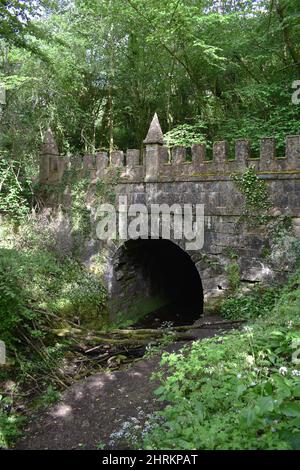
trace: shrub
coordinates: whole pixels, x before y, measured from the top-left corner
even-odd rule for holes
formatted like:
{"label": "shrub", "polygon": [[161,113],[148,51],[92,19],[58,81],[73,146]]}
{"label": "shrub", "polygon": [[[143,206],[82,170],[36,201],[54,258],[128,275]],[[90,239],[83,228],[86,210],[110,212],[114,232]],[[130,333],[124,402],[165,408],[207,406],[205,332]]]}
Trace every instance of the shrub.
{"label": "shrub", "polygon": [[231,292],[236,292],[240,285],[241,280],[240,279],[240,268],[237,262],[233,262],[231,263],[226,265],[225,270],[229,284],[229,285]]}
{"label": "shrub", "polygon": [[0,214],[9,215],[12,219],[17,220],[23,219],[29,213],[30,202],[32,198],[32,191],[29,179],[25,178],[21,179],[20,176],[21,167],[19,162],[15,161],[9,161],[5,159],[0,154]]}
{"label": "shrub", "polygon": [[[6,237],[0,241],[0,338],[7,343],[8,348],[14,348],[20,340],[20,328],[29,337],[39,335],[45,324],[50,321],[49,317],[53,313],[59,316],[62,322],[66,316],[73,319],[77,317],[80,324],[89,324],[89,322],[100,325],[105,308],[106,296],[105,290],[97,276],[89,272],[77,261],[69,256],[59,256],[56,251],[52,249],[51,239],[52,229],[43,230],[43,223],[29,219],[29,223],[21,224],[16,235],[6,227],[7,233],[10,233],[10,237]],[[39,234],[37,229],[41,229]]]}
{"label": "shrub", "polygon": [[20,437],[20,426],[24,419],[13,412],[9,411],[12,405],[12,399],[4,396],[0,394],[0,448],[8,448],[10,444],[14,442],[16,438]]}
{"label": "shrub", "polygon": [[253,319],[266,316],[266,315],[270,314],[279,296],[279,291],[275,288],[270,288],[268,289],[260,287],[255,287],[248,294],[240,295],[226,299],[221,303],[220,312],[224,318],[233,320],[240,319]]}
{"label": "shrub", "polygon": [[21,285],[21,279],[19,267],[14,261],[9,250],[4,250],[0,249],[0,337],[9,347],[16,342],[15,333],[16,327],[28,317],[30,318],[30,312],[26,309],[24,304],[25,300],[24,294]]}

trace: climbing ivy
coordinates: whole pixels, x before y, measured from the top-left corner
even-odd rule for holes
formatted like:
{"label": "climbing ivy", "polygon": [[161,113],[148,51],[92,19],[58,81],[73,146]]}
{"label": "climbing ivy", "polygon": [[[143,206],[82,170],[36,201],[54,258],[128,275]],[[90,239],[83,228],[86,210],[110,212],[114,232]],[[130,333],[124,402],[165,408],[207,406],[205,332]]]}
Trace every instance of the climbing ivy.
{"label": "climbing ivy", "polygon": [[91,228],[90,215],[90,211],[86,204],[86,197],[90,182],[88,178],[84,178],[76,181],[72,187],[71,194],[72,200],[70,212],[72,227],[72,231],[76,233],[81,233],[84,235],[89,235]]}
{"label": "climbing ivy", "polygon": [[104,178],[97,180],[94,186],[94,203],[107,203],[114,204],[116,195],[115,188],[119,181],[121,170],[120,168],[109,168]]}
{"label": "climbing ivy", "polygon": [[[92,182],[89,174],[81,175],[81,173],[75,165],[65,171],[60,182],[53,184],[45,184],[40,188],[43,195],[43,199],[49,200],[50,199],[54,200],[56,205],[61,205],[64,209],[65,213],[69,216],[72,228],[72,233],[81,237],[87,237],[91,232],[91,211],[95,208],[96,204],[100,204],[107,203],[114,204],[116,195],[115,188],[119,181],[120,175],[120,168],[110,168],[102,178]],[[69,193],[70,200],[65,198]]]}
{"label": "climbing ivy", "polygon": [[261,225],[266,224],[269,220],[268,212],[271,206],[266,183],[257,176],[254,167],[248,167],[242,175],[233,175],[232,178],[237,188],[241,192],[245,199],[243,220],[244,218],[249,225]]}
{"label": "climbing ivy", "polygon": [[21,163],[13,160],[9,161],[5,159],[0,154],[0,214],[6,215],[10,216],[13,220],[19,220],[23,218],[28,214],[30,206],[30,201],[32,198],[32,194],[31,181],[27,178],[20,178],[20,174],[22,169],[20,164]]}
{"label": "climbing ivy", "polygon": [[[237,188],[242,194],[245,200],[243,210],[243,214],[240,219],[240,222],[246,222],[249,228],[256,226],[264,226],[266,230],[267,236],[270,242],[278,246],[285,240],[287,236],[291,236],[293,227],[292,218],[288,215],[277,215],[275,216],[270,214],[271,202],[269,198],[268,189],[265,181],[260,179],[257,175],[253,167],[249,167],[242,175],[233,175],[232,178]],[[264,250],[264,256],[268,257],[271,253],[267,245]]]}

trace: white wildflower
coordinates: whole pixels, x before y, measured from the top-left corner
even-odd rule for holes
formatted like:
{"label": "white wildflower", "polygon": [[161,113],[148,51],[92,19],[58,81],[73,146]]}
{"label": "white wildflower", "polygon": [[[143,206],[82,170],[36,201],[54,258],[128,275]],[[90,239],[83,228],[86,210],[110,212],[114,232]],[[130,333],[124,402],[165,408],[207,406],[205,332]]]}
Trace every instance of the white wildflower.
{"label": "white wildflower", "polygon": [[246,361],[249,365],[253,365],[255,363],[255,359],[252,355],[248,355],[246,358]]}
{"label": "white wildflower", "polygon": [[244,328],[243,328],[246,333],[251,333],[253,330],[253,328],[249,326],[244,326]]}

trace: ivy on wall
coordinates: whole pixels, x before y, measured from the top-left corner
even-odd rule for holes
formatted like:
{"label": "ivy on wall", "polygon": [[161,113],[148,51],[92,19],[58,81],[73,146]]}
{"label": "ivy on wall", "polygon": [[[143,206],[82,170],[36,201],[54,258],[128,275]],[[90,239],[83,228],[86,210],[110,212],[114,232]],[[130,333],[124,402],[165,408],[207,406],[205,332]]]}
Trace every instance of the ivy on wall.
{"label": "ivy on wall", "polygon": [[70,217],[73,235],[85,238],[90,235],[92,231],[91,218],[91,211],[95,209],[96,205],[105,203],[114,204],[116,196],[115,189],[119,181],[120,175],[120,168],[110,168],[103,177],[95,182],[91,180],[90,174],[82,175],[80,170],[73,166],[65,171],[60,182],[42,186],[43,199],[51,203],[56,207],[60,206],[64,208],[64,212]]}
{"label": "ivy on wall", "polygon": [[269,217],[268,213],[271,207],[271,204],[266,183],[257,176],[254,167],[249,166],[242,175],[233,175],[232,178],[237,188],[244,197],[244,212],[243,219],[245,219],[250,226],[267,224]]}

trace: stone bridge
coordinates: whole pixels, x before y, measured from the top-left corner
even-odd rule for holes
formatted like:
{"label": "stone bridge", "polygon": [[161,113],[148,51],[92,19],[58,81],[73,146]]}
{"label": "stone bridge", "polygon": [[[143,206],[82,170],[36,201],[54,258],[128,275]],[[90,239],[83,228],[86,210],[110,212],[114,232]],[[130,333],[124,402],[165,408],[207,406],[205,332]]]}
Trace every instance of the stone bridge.
{"label": "stone bridge", "polygon": [[[276,143],[274,138],[262,138],[260,145],[260,158],[251,158],[250,142],[246,140],[236,140],[234,156],[228,154],[228,144],[224,141],[213,143],[213,159],[207,159],[205,145],[199,144],[186,148],[179,146],[170,149],[164,145],[163,136],[158,119],[155,115],[144,143],[144,150],[113,151],[110,155],[104,152],[86,155],[80,158],[65,157],[60,155],[50,130],[46,135],[40,162],[40,184],[55,185],[61,181],[67,168],[74,168],[79,178],[89,178],[91,189],[111,171],[118,171],[118,183],[116,187],[116,196],[127,195],[128,204],[143,204],[150,208],[151,204],[187,204],[204,204],[204,246],[199,250],[185,251],[186,239],[178,240],[171,234],[169,239],[145,237],[127,241],[99,242],[92,236],[88,245],[94,247],[86,254],[86,260],[98,250],[102,250],[106,258],[105,280],[111,300],[112,317],[117,314],[132,315],[162,310],[165,305],[172,305],[176,314],[184,313],[189,319],[196,318],[202,312],[203,302],[226,292],[232,282],[230,278],[231,267],[235,265],[241,283],[252,283],[267,282],[276,275],[276,267],[270,253],[272,243],[269,233],[264,226],[240,223],[244,210],[244,197],[237,188],[231,176],[243,174],[248,166],[253,166],[258,176],[266,182],[272,209],[271,214],[275,221],[287,217],[291,219],[295,236],[300,236],[300,136],[286,136],[285,155],[276,155]],[[289,270],[286,265],[279,269]]]}

